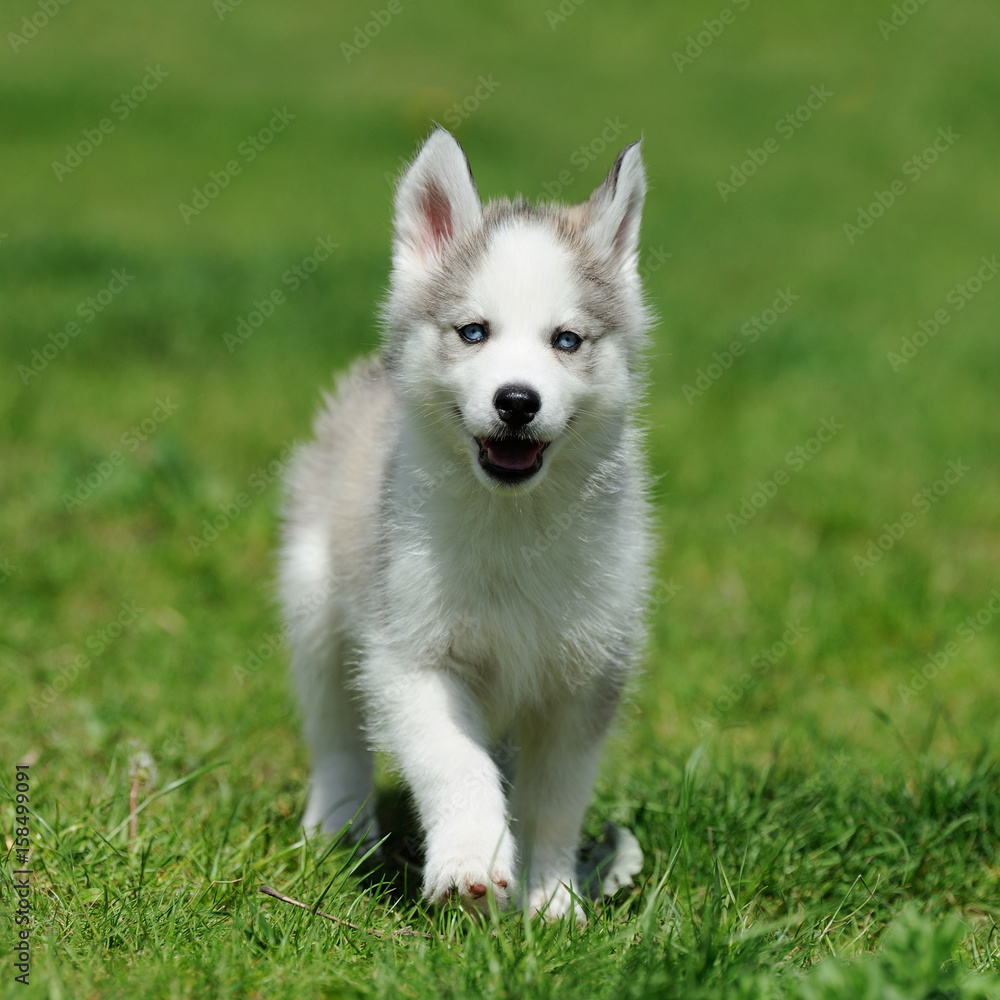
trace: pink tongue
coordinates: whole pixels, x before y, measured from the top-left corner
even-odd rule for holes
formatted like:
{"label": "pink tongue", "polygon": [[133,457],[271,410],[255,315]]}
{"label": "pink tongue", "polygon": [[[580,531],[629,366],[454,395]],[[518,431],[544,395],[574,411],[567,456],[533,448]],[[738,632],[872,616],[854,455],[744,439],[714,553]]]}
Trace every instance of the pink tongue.
{"label": "pink tongue", "polygon": [[528,469],[534,464],[543,445],[538,442],[506,440],[490,440],[485,442],[490,462],[500,468],[515,471]]}

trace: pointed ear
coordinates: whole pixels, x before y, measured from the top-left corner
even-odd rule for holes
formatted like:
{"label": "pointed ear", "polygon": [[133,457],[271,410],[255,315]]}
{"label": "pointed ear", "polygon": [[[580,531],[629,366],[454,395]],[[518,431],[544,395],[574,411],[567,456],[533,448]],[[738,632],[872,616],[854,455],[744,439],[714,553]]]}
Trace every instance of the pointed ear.
{"label": "pointed ear", "polygon": [[449,242],[480,224],[482,220],[482,207],[466,156],[455,138],[445,129],[437,127],[424,144],[398,184],[395,199],[393,263],[400,270],[425,269],[440,256]]}
{"label": "pointed ear", "polygon": [[583,233],[612,264],[621,270],[635,270],[638,258],[638,242],[642,208],[646,191],[645,173],[642,161],[640,140],[622,149],[606,179],[593,193],[589,201],[590,217]]}

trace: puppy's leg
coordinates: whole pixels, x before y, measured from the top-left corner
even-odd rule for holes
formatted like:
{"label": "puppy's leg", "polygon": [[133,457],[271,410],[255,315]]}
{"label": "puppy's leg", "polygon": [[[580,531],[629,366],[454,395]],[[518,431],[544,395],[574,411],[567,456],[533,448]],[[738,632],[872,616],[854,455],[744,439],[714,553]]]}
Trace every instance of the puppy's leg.
{"label": "puppy's leg", "polygon": [[414,796],[426,839],[423,895],[438,904],[456,894],[465,909],[487,912],[491,892],[502,909],[514,887],[516,853],[514,841],[509,831],[501,775],[487,748],[480,713],[462,681],[442,668],[399,669],[388,657],[374,654],[363,672],[371,688],[372,716],[378,720],[380,742],[391,753]]}
{"label": "puppy's leg", "polygon": [[325,637],[303,635],[293,654],[292,665],[304,721],[304,732],[312,754],[312,769],[308,802],[302,824],[308,832],[317,829],[325,833],[337,833],[350,823],[348,838],[354,841],[375,842],[379,835],[374,816],[373,757],[366,744],[362,728],[363,722],[357,695],[348,684],[348,672],[354,653],[350,643],[336,636]]}
{"label": "puppy's leg", "polygon": [[604,735],[618,695],[586,690],[567,695],[564,701],[524,718],[520,728],[520,759],[512,796],[512,811],[527,882],[526,905],[532,913],[552,920],[571,912],[579,924],[586,921],[582,909],[573,900],[578,844],[583,819],[595,782]]}

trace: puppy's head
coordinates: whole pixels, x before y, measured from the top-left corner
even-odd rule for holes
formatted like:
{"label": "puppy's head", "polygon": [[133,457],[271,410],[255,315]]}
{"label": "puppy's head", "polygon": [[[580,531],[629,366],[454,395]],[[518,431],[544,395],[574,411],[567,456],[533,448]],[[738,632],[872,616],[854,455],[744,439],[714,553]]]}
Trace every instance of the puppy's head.
{"label": "puppy's head", "polygon": [[386,313],[386,358],[413,421],[433,437],[443,452],[463,451],[480,483],[492,488],[532,487],[562,461],[595,464],[614,446],[640,391],[637,374],[639,339],[649,324],[636,268],[639,225],[646,185],[638,142],[626,147],[588,202],[570,207],[499,201],[482,206],[465,155],[455,139],[440,127],[430,136],[399,183],[396,195],[392,282]]}

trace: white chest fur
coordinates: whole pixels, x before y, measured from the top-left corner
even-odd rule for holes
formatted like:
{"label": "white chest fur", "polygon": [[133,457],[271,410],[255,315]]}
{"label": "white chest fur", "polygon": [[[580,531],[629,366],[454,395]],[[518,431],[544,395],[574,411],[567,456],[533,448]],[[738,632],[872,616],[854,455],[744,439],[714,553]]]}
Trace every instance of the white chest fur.
{"label": "white chest fur", "polygon": [[554,494],[512,496],[504,490],[489,496],[475,483],[471,495],[457,478],[439,483],[430,502],[411,502],[419,494],[403,471],[391,492],[390,515],[387,519],[392,540],[386,562],[375,630],[399,649],[422,650],[425,664],[459,672],[495,727],[503,727],[520,708],[563,696],[604,671],[621,667],[621,657],[632,647],[644,597],[645,528],[638,500],[624,481],[612,492],[595,492],[569,500]]}

